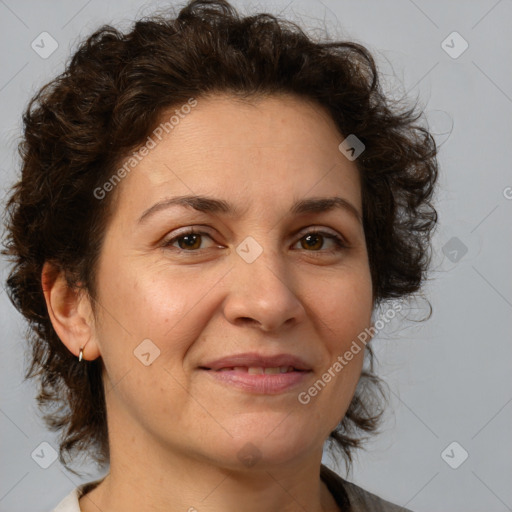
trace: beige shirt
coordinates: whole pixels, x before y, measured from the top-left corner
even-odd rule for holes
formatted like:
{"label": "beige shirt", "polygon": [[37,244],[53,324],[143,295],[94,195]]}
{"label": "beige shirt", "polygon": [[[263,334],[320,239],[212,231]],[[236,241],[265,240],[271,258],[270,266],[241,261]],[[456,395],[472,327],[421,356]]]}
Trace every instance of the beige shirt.
{"label": "beige shirt", "polygon": [[[321,469],[321,477],[331,492],[342,512],[411,512],[410,510],[388,502],[348,481],[344,480],[338,475],[322,464]],[[77,487],[67,496],[62,500],[52,512],[80,512],[79,499],[83,494],[91,490],[103,480],[101,479]]]}

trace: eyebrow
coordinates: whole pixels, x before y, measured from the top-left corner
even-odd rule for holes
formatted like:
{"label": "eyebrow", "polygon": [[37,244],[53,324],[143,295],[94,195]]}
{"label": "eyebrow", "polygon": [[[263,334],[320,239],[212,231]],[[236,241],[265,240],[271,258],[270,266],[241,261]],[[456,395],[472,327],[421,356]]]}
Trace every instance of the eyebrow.
{"label": "eyebrow", "polygon": [[[155,204],[143,212],[138,221],[139,224],[144,222],[151,216],[162,210],[175,206],[179,206],[196,210],[200,212],[218,214],[223,214],[231,216],[241,216],[241,211],[237,208],[224,200],[200,195],[186,195],[163,200]],[[325,197],[311,198],[300,200],[294,203],[290,210],[291,214],[319,213],[331,211],[335,209],[340,209],[344,210],[356,218],[361,225],[362,221],[361,215],[355,206],[347,200],[343,198],[335,196],[336,197]]]}

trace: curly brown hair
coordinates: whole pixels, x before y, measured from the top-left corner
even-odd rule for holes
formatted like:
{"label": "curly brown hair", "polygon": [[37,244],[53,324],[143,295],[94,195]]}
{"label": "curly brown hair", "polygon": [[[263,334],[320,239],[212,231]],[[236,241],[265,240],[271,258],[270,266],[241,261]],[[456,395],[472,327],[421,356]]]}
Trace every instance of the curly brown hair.
{"label": "curly brown hair", "polygon": [[[428,129],[416,123],[421,115],[415,107],[385,97],[374,60],[366,47],[351,41],[316,41],[294,23],[265,13],[243,17],[224,0],[194,0],[176,12],[139,19],[126,34],[106,24],[84,40],[67,64],[64,72],[43,87],[30,101],[23,116],[24,133],[18,149],[22,158],[21,178],[12,188],[6,209],[7,236],[2,253],[13,258],[13,267],[6,282],[9,298],[29,323],[27,337],[31,345],[31,363],[24,377],[40,379],[38,402],[49,429],[61,432],[59,460],[71,471],[66,458],[80,453],[90,455],[101,466],[110,461],[101,358],[80,363],[59,339],[51,323],[42,290],[41,275],[44,262],[52,262],[56,271],[64,270],[70,287],[85,291],[93,300],[96,296],[95,271],[107,224],[114,209],[115,193],[99,201],[92,192],[106,182],[123,159],[142,144],[157,123],[163,111],[190,99],[220,92],[243,98],[285,93],[313,101],[327,109],[342,134],[356,134],[366,148],[355,162],[360,173],[364,227],[373,286],[374,306],[383,304],[386,300],[406,297],[418,291],[426,276],[431,256],[430,240],[438,217],[431,203],[438,172],[436,143]],[[365,435],[376,431],[383,409],[383,387],[373,370],[373,354],[369,346],[367,363],[347,414],[329,438],[350,463],[352,449],[359,446]]]}

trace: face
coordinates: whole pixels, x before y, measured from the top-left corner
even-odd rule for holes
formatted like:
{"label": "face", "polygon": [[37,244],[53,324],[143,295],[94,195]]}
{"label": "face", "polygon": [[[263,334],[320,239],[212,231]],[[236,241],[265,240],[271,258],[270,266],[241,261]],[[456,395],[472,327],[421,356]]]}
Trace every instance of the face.
{"label": "face", "polygon": [[[246,455],[270,464],[293,462],[320,452],[324,441],[346,413],[361,371],[364,350],[359,351],[341,370],[332,367],[371,322],[372,286],[361,216],[361,192],[357,167],[337,149],[343,137],[322,108],[291,96],[273,96],[247,104],[221,95],[197,99],[197,105],[157,144],[120,183],[114,216],[109,224],[98,265],[98,302],[94,341],[103,357],[109,426],[138,443],[157,446],[163,450],[230,468],[243,466]],[[215,201],[197,201],[164,203],[181,196],[204,196]],[[330,207],[312,200],[342,198]],[[330,369],[331,378],[307,392]]]}

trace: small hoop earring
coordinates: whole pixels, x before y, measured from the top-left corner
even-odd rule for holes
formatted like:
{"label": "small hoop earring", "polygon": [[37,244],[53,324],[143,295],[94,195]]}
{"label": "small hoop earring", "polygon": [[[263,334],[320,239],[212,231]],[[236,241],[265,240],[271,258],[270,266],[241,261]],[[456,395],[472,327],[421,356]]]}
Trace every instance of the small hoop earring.
{"label": "small hoop earring", "polygon": [[81,362],[83,358],[83,350],[87,344],[89,342],[85,342],[87,343],[84,346],[80,347],[80,349],[79,354],[78,361]]}

